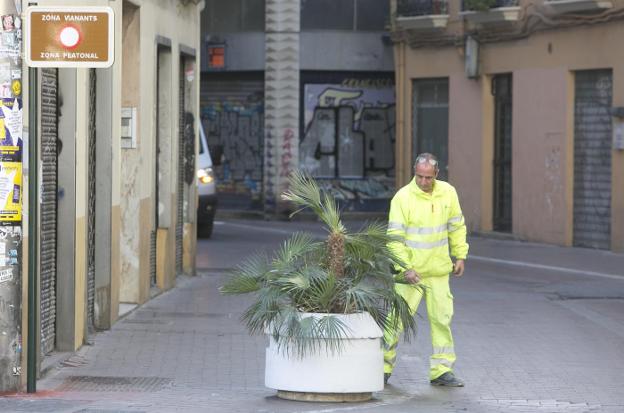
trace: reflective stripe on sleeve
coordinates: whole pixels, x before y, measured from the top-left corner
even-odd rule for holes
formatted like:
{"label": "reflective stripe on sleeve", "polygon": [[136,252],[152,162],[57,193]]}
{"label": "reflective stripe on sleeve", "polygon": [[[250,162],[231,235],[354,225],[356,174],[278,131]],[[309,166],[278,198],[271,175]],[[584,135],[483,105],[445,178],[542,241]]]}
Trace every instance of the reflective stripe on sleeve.
{"label": "reflective stripe on sleeve", "polygon": [[406,231],[406,227],[402,224],[398,222],[389,222],[388,225],[388,230],[398,230],[404,232]]}
{"label": "reflective stripe on sleeve", "polygon": [[448,245],[448,239],[446,238],[441,240],[433,242],[419,242],[410,240],[406,240],[405,243],[408,246],[415,249],[431,249],[439,247],[446,245]]}
{"label": "reflective stripe on sleeve", "polygon": [[463,215],[458,215],[460,216],[454,216],[456,217],[449,218],[448,223],[451,224],[461,222],[463,218]]}

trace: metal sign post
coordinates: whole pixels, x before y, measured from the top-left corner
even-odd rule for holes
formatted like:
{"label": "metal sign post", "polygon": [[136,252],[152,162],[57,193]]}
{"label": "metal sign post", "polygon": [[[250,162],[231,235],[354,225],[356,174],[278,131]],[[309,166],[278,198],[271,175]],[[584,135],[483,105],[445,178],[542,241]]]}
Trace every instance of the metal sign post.
{"label": "metal sign post", "polygon": [[24,39],[25,59],[29,69],[29,243],[28,323],[27,388],[28,393],[36,392],[37,356],[37,333],[38,249],[37,212],[39,198],[38,167],[39,157],[37,141],[38,101],[38,76],[37,67],[70,68],[106,68],[112,66],[114,59],[114,13],[111,7],[55,7],[33,6],[26,10]]}

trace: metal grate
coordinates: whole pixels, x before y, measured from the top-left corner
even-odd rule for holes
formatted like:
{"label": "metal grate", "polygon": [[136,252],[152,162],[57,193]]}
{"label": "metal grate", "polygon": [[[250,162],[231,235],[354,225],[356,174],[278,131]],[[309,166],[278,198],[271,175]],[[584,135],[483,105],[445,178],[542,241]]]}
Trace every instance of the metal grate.
{"label": "metal grate", "polygon": [[611,201],[612,173],[611,162],[612,150],[611,146],[612,122],[610,111],[612,104],[612,74],[610,70],[592,70],[575,72],[575,120],[574,143],[574,205],[573,242],[575,246],[603,249],[609,249],[611,242]]}
{"label": "metal grate", "polygon": [[157,268],[156,262],[157,246],[157,237],[156,232],[157,231],[153,230],[150,235],[150,280],[151,286],[155,286],[157,283],[157,274],[156,276]]}
{"label": "metal grate", "polygon": [[100,392],[156,392],[161,390],[170,385],[173,380],[169,378],[149,377],[126,377],[104,376],[69,376],[63,382],[57,390],[60,391]]}
{"label": "metal grate", "polygon": [[518,0],[494,0],[490,6],[484,6],[480,8],[475,7],[471,7],[466,0],[462,0],[462,10],[465,11],[473,10],[476,11],[483,11],[484,8],[486,12],[488,8],[493,9],[491,8],[511,7],[515,7],[519,5]]}
{"label": "metal grate", "polygon": [[57,69],[41,69],[41,108],[40,115],[41,129],[40,134],[41,160],[40,229],[40,304],[41,352],[44,356],[54,350],[56,333],[56,250],[57,216],[57,143],[58,135],[57,94],[58,84]]}
{"label": "metal grate", "polygon": [[[13,412],[11,413],[24,412],[52,413],[63,412],[74,412],[74,409],[92,403],[91,401],[79,400],[63,400],[51,398],[40,399],[36,398],[26,398],[22,399],[17,397],[8,397],[4,398],[0,398],[0,412]],[[76,413],[89,410],[80,410],[75,412]],[[123,412],[113,411],[116,413],[121,413]],[[140,412],[134,411],[133,413],[142,413]],[[110,411],[107,413],[114,413]]]}
{"label": "metal grate", "polygon": [[100,409],[94,409],[86,408],[88,409],[83,409],[73,412],[76,413],[147,413],[147,411],[127,410],[120,410],[114,409],[116,410]]}
{"label": "metal grate", "polygon": [[95,69],[90,69],[89,78],[90,91],[89,112],[88,160],[88,204],[87,227],[87,301],[87,319],[89,331],[94,331],[94,320],[95,316],[94,312],[95,286],[95,220],[96,198],[96,94],[96,73]]}
{"label": "metal grate", "polygon": [[[253,196],[248,184],[252,182],[257,185],[257,191],[262,192],[264,140],[264,79],[239,80],[210,78],[209,80],[202,80],[201,87],[201,118],[217,177],[217,184],[234,184],[238,191],[246,191],[247,196]],[[227,168],[219,162],[222,157],[227,160]]]}
{"label": "metal grate", "polygon": [[406,17],[430,15],[443,15],[448,14],[448,9],[447,0],[398,0],[397,7],[397,15]]}
{"label": "metal grate", "polygon": [[512,232],[512,74],[501,74],[494,77],[492,81],[492,94],[494,95],[495,103],[494,170],[493,227],[495,231]]}
{"label": "metal grate", "polygon": [[185,64],[185,59],[180,59],[179,72],[179,112],[178,116],[179,120],[178,153],[178,157],[177,196],[177,214],[175,233],[175,255],[176,271],[180,275],[183,271],[183,215],[184,193],[185,186],[184,177],[184,165],[185,143],[184,135],[185,125],[185,76],[184,72]]}

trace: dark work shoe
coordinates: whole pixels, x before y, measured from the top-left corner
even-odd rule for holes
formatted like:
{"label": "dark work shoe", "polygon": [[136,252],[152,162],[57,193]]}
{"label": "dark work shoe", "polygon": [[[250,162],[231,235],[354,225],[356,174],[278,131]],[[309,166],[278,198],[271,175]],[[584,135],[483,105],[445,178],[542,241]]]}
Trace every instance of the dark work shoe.
{"label": "dark work shoe", "polygon": [[384,384],[387,384],[389,379],[391,375],[391,373],[384,373]]}
{"label": "dark work shoe", "polygon": [[451,372],[446,372],[437,378],[430,381],[430,384],[436,386],[459,387],[464,387],[464,382],[459,379]]}

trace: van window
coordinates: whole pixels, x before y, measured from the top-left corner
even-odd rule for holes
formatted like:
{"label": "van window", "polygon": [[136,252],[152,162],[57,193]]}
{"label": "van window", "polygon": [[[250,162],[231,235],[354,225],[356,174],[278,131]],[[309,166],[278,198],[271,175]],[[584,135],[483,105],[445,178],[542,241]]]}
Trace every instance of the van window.
{"label": "van window", "polygon": [[205,134],[203,128],[203,126],[200,122],[199,127],[199,154],[203,154],[206,150],[205,145]]}

